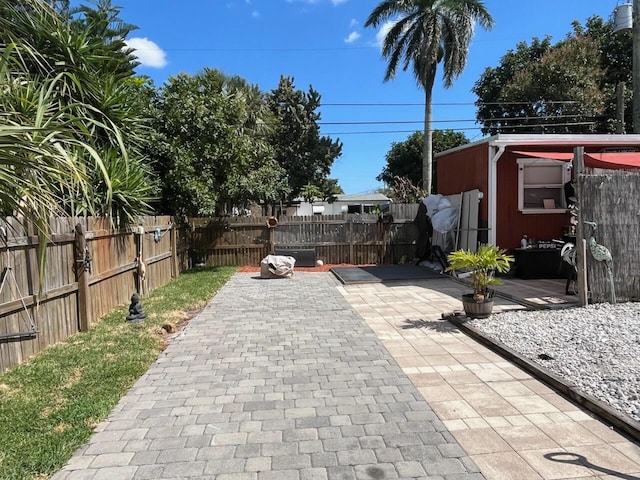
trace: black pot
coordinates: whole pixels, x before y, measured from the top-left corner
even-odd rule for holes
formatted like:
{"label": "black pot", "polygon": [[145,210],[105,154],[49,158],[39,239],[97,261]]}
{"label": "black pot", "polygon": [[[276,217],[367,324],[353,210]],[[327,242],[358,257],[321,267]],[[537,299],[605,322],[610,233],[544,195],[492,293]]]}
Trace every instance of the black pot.
{"label": "black pot", "polygon": [[471,318],[486,318],[491,315],[494,303],[493,298],[486,298],[483,300],[475,300],[473,294],[463,294],[462,299],[463,307],[466,315]]}

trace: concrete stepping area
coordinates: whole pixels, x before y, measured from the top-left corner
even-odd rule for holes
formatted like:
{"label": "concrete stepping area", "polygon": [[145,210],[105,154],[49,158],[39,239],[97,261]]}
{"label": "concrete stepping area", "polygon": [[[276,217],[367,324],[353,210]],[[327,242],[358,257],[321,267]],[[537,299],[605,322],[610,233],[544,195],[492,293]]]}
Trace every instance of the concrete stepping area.
{"label": "concrete stepping area", "polygon": [[338,280],[330,273],[296,272],[291,279],[262,280],[254,273],[236,273],[196,318],[178,335],[145,374],[121,400],[108,419],[100,425],[88,444],[79,450],[53,480],[206,479],[231,480],[326,480],[418,478],[442,478],[452,480],[483,479],[479,470],[407,375],[406,369],[419,367],[397,362],[369,326],[346,300]]}
{"label": "concrete stepping area", "polygon": [[[413,281],[403,285],[391,284],[348,285],[338,287],[345,297],[367,322],[415,385],[450,432],[480,469],[486,480],[619,479],[640,480],[640,445],[618,433],[575,404],[566,400],[552,389],[466,335],[450,323],[441,319],[441,313],[461,310],[460,295],[469,289],[450,280],[432,281]],[[496,311],[519,307],[503,299],[497,299]],[[536,295],[525,289],[526,296],[551,298],[540,288]],[[512,296],[523,295],[523,289],[513,288],[510,292]]]}

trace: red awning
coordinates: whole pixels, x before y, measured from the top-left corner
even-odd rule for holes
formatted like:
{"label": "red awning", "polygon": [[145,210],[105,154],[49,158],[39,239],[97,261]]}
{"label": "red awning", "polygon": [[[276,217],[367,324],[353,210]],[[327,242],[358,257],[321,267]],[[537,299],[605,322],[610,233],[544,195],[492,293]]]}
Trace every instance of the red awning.
{"label": "red awning", "polygon": [[[585,166],[591,168],[614,169],[640,169],[640,152],[607,152],[603,153],[584,153],[584,160]],[[565,161],[571,161],[574,156],[572,152],[522,151],[514,151],[515,154],[536,158],[544,158]]]}
{"label": "red awning", "polygon": [[593,168],[618,169],[636,169],[640,168],[640,152],[612,152],[608,153],[585,153],[585,166]]}
{"label": "red awning", "polygon": [[568,161],[572,161],[574,154],[571,152],[563,152],[531,151],[514,151],[513,153],[529,157],[559,160]]}

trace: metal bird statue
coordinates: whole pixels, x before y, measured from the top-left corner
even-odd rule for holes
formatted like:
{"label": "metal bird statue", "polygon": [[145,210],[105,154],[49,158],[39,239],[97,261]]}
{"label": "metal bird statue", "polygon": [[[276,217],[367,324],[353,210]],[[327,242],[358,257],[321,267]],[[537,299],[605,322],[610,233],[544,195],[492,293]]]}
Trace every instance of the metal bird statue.
{"label": "metal bird statue", "polygon": [[588,240],[588,245],[593,258],[597,261],[605,264],[608,273],[610,285],[611,299],[612,304],[616,303],[613,272],[613,260],[610,251],[604,246],[597,243],[594,235],[597,228],[597,222],[585,221],[583,222],[593,228]]}

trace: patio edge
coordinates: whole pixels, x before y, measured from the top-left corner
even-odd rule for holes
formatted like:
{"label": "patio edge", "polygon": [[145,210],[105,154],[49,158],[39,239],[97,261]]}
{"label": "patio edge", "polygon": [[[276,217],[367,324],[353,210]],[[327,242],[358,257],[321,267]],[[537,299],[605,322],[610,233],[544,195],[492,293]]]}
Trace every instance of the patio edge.
{"label": "patio edge", "polygon": [[570,383],[544,367],[524,357],[505,345],[485,335],[478,330],[466,324],[467,316],[454,314],[443,315],[443,319],[449,321],[466,334],[478,341],[503,357],[521,367],[559,392],[566,398],[583,407],[615,427],[619,431],[636,440],[640,441],[640,422],[612,408],[607,404],[581,390],[575,385]]}

